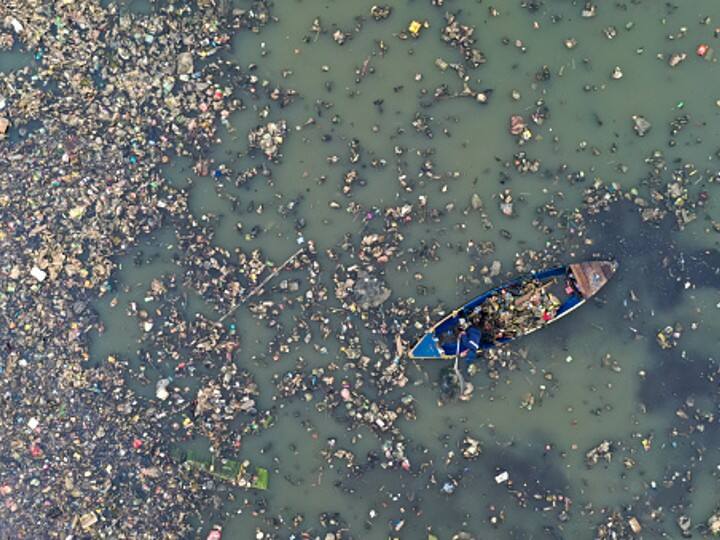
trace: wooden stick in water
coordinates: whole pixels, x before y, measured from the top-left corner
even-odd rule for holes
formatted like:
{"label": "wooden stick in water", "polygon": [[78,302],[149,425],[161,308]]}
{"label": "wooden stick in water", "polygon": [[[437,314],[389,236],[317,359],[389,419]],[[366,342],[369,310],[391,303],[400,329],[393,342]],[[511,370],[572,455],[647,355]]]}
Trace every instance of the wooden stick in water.
{"label": "wooden stick in water", "polygon": [[286,266],[296,258],[305,248],[303,247],[299,249],[279,266],[256,287],[246,295],[225,314],[217,322],[221,323],[232,314],[243,304],[250,298],[262,290],[266,284],[280,273],[283,269]]}
{"label": "wooden stick in water", "polygon": [[464,380],[458,366],[460,355],[459,357],[460,347],[460,335],[458,338],[456,348],[456,353],[454,365],[454,371],[458,380],[460,388],[460,395],[462,396],[464,393],[465,385]]}

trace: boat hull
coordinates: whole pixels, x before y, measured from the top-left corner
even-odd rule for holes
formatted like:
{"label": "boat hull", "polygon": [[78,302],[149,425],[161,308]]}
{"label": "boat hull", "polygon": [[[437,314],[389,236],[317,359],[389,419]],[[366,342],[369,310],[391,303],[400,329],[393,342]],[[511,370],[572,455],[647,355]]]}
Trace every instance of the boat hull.
{"label": "boat hull", "polygon": [[467,354],[468,349],[454,341],[448,342],[447,336],[457,335],[457,329],[463,319],[478,309],[486,300],[498,294],[523,285],[529,281],[535,281],[544,286],[562,280],[572,283],[572,287],[566,287],[564,296],[558,300],[562,301],[551,318],[526,329],[522,334],[511,337],[501,337],[489,343],[485,342],[480,344],[480,349],[492,348],[536,331],[562,318],[578,308],[605,286],[617,269],[617,264],[613,261],[590,261],[582,263],[576,263],[526,275],[485,292],[456,309],[429,329],[409,352],[409,359],[425,359],[448,360]]}

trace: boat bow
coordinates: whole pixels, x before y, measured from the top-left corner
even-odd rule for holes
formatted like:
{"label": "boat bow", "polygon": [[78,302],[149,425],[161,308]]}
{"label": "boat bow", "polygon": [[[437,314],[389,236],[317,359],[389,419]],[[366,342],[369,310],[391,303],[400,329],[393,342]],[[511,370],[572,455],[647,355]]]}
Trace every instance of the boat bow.
{"label": "boat bow", "polygon": [[577,288],[581,295],[586,299],[593,297],[609,280],[615,274],[618,264],[614,261],[590,261],[592,262],[578,263],[569,265],[575,279]]}

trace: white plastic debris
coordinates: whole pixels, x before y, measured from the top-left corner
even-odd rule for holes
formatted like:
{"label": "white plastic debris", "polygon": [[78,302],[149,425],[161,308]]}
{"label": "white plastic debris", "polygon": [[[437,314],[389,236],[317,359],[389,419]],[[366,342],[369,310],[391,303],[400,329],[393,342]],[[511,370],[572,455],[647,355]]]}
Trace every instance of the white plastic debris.
{"label": "white plastic debris", "polygon": [[32,430],[36,429],[38,427],[39,423],[39,421],[34,417],[33,417],[29,419],[28,423],[28,427]]}
{"label": "white plastic debris", "polygon": [[31,275],[40,282],[42,282],[46,279],[47,275],[47,273],[38,267],[34,265],[30,272]]}
{"label": "white plastic debris", "polygon": [[6,23],[8,23],[12,26],[14,31],[18,34],[20,34],[24,29],[24,27],[19,20],[13,17],[8,17],[8,19],[6,19]]}
{"label": "white plastic debris", "polygon": [[509,478],[509,473],[506,471],[504,471],[495,476],[495,480],[497,484],[501,484],[506,482]]}
{"label": "white plastic debris", "polygon": [[156,385],[156,397],[162,401],[166,400],[169,396],[169,392],[167,388],[170,383],[170,379],[160,379]]}

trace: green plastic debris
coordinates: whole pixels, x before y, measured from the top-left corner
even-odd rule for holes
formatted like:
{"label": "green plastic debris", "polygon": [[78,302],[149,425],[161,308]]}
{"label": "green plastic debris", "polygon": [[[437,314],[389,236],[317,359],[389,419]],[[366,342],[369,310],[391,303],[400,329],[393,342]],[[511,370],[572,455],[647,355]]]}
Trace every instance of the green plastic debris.
{"label": "green plastic debris", "polygon": [[269,482],[269,473],[267,469],[261,467],[257,467],[253,475],[249,476],[248,469],[250,464],[247,460],[243,462],[229,459],[216,459],[214,455],[209,459],[204,459],[194,452],[188,452],[184,464],[188,467],[198,469],[209,474],[218,479],[237,485],[262,490],[267,490]]}
{"label": "green plastic debris", "polygon": [[256,489],[265,490],[268,488],[269,478],[269,473],[267,469],[260,467],[256,468],[256,473],[252,483],[252,487]]}
{"label": "green plastic debris", "polygon": [[221,460],[219,465],[213,458],[211,468],[211,473],[225,481],[230,482],[237,481],[238,477],[242,474],[242,466],[239,461],[231,460]]}

